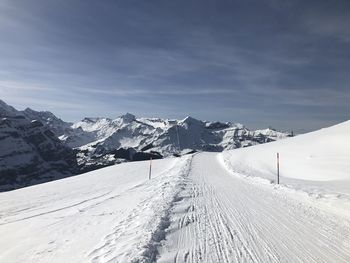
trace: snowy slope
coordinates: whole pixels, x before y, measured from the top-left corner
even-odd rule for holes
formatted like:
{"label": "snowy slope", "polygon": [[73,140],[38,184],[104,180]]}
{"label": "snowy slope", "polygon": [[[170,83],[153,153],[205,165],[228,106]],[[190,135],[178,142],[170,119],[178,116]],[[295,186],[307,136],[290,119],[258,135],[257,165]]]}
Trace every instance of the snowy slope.
{"label": "snowy slope", "polygon": [[350,121],[348,121],[337,125],[306,134],[284,140],[263,145],[258,145],[251,148],[239,149],[232,151],[227,151],[222,154],[224,161],[230,170],[243,175],[262,178],[266,179],[265,183],[276,182],[276,158],[277,151],[280,155],[280,181],[283,186],[292,189],[296,189],[309,195],[314,196],[322,201],[328,203],[329,207],[336,209],[341,210],[345,213],[350,210]]}
{"label": "snowy slope", "polygon": [[285,189],[257,183],[247,180],[239,174],[235,174],[227,170],[221,159],[221,154],[209,153],[202,153],[195,156],[192,162],[191,171],[184,185],[183,189],[177,196],[178,201],[173,204],[172,212],[169,218],[170,223],[167,229],[165,239],[158,248],[159,256],[157,262],[238,262],[272,262],[303,262],[307,263],[336,262],[350,262],[350,216],[344,217],[329,211],[315,200],[307,196],[298,195]]}
{"label": "snowy slope", "polygon": [[152,180],[148,180],[148,174],[149,162],[139,162],[123,164],[98,170],[81,175],[5,193],[0,193],[0,262],[4,263],[27,262],[106,262],[110,260],[114,262],[128,262],[132,259],[137,260],[150,259],[154,253],[158,235],[162,235],[162,225],[166,212],[179,189],[180,178],[188,171],[190,157],[181,158],[170,158],[153,162]]}
{"label": "snowy slope", "polygon": [[306,262],[336,262],[345,263],[350,261],[350,215],[338,214],[330,211],[318,200],[308,196],[296,194],[281,187],[257,183],[227,169],[223,161],[221,153],[201,153],[191,156],[158,160],[153,163],[153,179],[148,180],[149,162],[134,162],[109,167],[74,177],[0,194],[0,262],[8,263],[25,262],[197,262]]}
{"label": "snowy slope", "polygon": [[285,178],[291,178],[310,181],[329,181],[350,180],[350,120],[339,125],[295,137],[264,145],[259,145],[252,148],[240,149],[236,151],[225,152],[224,155],[235,168],[247,173],[261,173],[265,177],[271,179],[275,179],[276,169],[276,153],[280,152],[280,168],[282,180]]}

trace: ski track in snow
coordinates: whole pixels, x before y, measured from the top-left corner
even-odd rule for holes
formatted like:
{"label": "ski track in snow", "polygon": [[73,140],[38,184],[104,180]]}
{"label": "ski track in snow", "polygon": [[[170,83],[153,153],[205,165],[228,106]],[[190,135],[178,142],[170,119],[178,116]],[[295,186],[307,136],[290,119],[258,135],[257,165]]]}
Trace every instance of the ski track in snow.
{"label": "ski track in snow", "polygon": [[305,202],[291,198],[281,189],[268,189],[252,183],[227,171],[218,158],[219,155],[211,153],[203,153],[195,156],[192,162],[191,172],[186,179],[185,189],[179,193],[179,201],[174,204],[170,218],[171,223],[166,232],[166,239],[159,248],[159,255],[158,262],[309,262],[350,262],[350,225],[348,220],[329,214],[309,205]]}
{"label": "ski track in snow", "polygon": [[190,263],[203,262],[211,263],[222,262],[294,262],[320,263],[325,262],[350,262],[350,222],[348,217],[338,215],[317,207],[301,196],[296,196],[282,187],[274,187],[264,184],[259,184],[227,169],[219,153],[200,153],[190,156],[155,162],[155,171],[151,181],[144,178],[143,171],[148,169],[148,162],[133,163],[103,169],[88,174],[35,187],[7,193],[0,194],[0,203],[3,207],[0,214],[0,235],[7,239],[0,239],[0,262],[89,262],[93,263],[136,262],[186,262]]}
{"label": "ski track in snow", "polygon": [[185,157],[185,162],[167,171],[163,174],[151,180],[149,184],[145,186],[144,191],[148,193],[143,199],[131,212],[125,219],[117,223],[111,232],[103,238],[103,242],[97,247],[89,253],[89,257],[93,263],[104,262],[154,262],[158,253],[157,249],[159,242],[165,238],[165,230],[169,225],[169,212],[173,205],[177,200],[177,194],[182,189],[182,179],[186,174],[187,176],[192,156]]}
{"label": "ski track in snow", "polygon": [[152,180],[147,180],[143,173],[148,170],[148,162],[120,165],[95,171],[88,174],[7,193],[0,194],[0,236],[5,237],[0,239],[0,263],[27,262],[150,262],[156,258],[158,242],[164,238],[164,231],[168,226],[168,214],[177,193],[181,188],[181,178],[187,173],[190,166],[191,156],[187,156],[182,158],[154,161],[154,171],[152,175]]}

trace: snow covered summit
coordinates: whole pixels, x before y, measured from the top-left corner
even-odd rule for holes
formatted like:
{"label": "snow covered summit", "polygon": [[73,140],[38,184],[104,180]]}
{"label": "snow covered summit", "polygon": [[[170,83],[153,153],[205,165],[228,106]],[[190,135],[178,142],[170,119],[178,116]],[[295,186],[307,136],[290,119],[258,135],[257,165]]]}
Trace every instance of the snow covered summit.
{"label": "snow covered summit", "polygon": [[[28,108],[23,111],[18,111],[0,100],[0,111],[2,118],[8,118],[0,128],[0,132],[13,137],[15,133],[10,133],[5,125],[10,125],[12,129],[16,129],[23,136],[34,131],[45,135],[35,140],[24,138],[31,145],[28,149],[33,152],[32,156],[36,156],[38,152],[37,144],[42,144],[49,136],[48,145],[55,145],[46,148],[52,150],[50,154],[45,150],[45,157],[41,152],[39,157],[45,161],[46,155],[51,156],[56,153],[54,160],[56,164],[65,163],[73,157],[76,162],[70,162],[61,170],[65,175],[68,170],[79,173],[127,161],[146,160],[150,158],[156,159],[196,151],[204,151],[219,152],[225,150],[234,149],[269,142],[290,136],[289,134],[270,130],[251,131],[241,124],[201,121],[189,116],[181,120],[174,120],[155,118],[138,118],[132,114],[128,113],[114,119],[99,117],[87,117],[75,123],[66,122],[57,117],[53,113],[46,111],[36,111]],[[7,147],[12,151],[11,158],[21,160],[24,166],[32,169],[20,170],[15,163],[8,161],[10,155],[2,155],[3,168],[24,175],[15,179],[11,178],[8,182],[17,180],[14,187],[18,187],[32,184],[37,178],[30,180],[25,180],[26,176],[45,178],[39,182],[60,176],[41,176],[52,169],[47,168],[43,169],[41,165],[32,165],[38,158],[22,158],[21,151],[14,151],[21,145],[14,137],[11,142],[1,144],[0,147]],[[62,151],[57,148],[67,149]],[[75,167],[77,162],[79,169]]]}
{"label": "snow covered summit", "polygon": [[120,162],[119,158],[115,156],[115,151],[121,149],[127,149],[131,148],[138,152],[156,152],[164,157],[170,156],[178,153],[184,150],[211,151],[216,152],[259,144],[285,138],[290,134],[275,131],[270,129],[254,131],[249,130],[241,124],[226,123],[202,121],[189,116],[181,120],[174,120],[155,118],[137,118],[133,115],[129,113],[115,119],[103,118],[86,118],[72,125],[70,130],[66,130],[66,133],[59,138],[64,142],[79,151],[78,158],[78,162],[83,166],[92,168],[97,164],[103,166],[113,164]]}

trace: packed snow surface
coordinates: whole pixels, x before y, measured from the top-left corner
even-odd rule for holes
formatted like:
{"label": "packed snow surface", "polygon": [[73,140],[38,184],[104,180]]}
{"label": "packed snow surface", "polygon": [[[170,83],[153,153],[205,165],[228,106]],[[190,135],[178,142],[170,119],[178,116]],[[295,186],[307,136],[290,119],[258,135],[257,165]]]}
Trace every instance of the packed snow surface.
{"label": "packed snow surface", "polygon": [[[152,179],[148,179],[149,161],[120,164],[73,177],[0,194],[0,262],[182,262],[350,262],[350,215],[347,209],[349,192],[349,129],[350,123],[346,122],[337,126],[273,143],[220,153],[202,153],[154,161],[152,165]],[[276,152],[281,153],[281,185],[275,185]]]}
{"label": "packed snow surface", "polygon": [[[231,170],[247,176],[260,177],[265,179],[269,182],[275,182],[277,170],[277,152],[280,156],[280,178],[281,184],[287,187],[304,191],[321,199],[327,198],[339,199],[337,203],[341,202],[348,207],[347,212],[350,213],[350,120],[340,124],[303,135],[267,144],[263,146],[257,145],[250,149],[247,148],[224,152],[223,155],[224,161]],[[332,202],[330,205],[335,206]]]}
{"label": "packed snow surface", "polygon": [[131,259],[140,260],[151,257],[155,252],[155,247],[153,243],[157,242],[156,236],[159,231],[164,216],[178,190],[179,177],[186,173],[190,159],[189,157],[180,159],[171,158],[153,162],[152,180],[148,180],[149,162],[137,162],[129,164],[122,164],[62,180],[34,186],[0,194],[0,262],[106,262],[110,260],[117,262],[130,262]]}
{"label": "packed snow surface", "polygon": [[313,206],[310,199],[304,196],[295,196],[282,188],[260,185],[250,181],[238,174],[233,173],[227,170],[220,154],[204,153],[195,156],[192,162],[191,171],[187,179],[183,190],[178,196],[178,201],[173,206],[171,220],[166,239],[159,248],[159,255],[158,262],[306,262],[350,262],[350,229],[349,219],[326,212]]}

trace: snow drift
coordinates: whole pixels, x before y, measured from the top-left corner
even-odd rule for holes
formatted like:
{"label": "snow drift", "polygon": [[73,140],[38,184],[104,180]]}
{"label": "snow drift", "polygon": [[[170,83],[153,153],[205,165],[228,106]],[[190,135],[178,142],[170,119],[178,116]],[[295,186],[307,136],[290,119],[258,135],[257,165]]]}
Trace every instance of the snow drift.
{"label": "snow drift", "polygon": [[222,160],[226,165],[229,170],[236,174],[245,176],[259,184],[266,182],[274,184],[276,182],[277,166],[276,154],[280,153],[280,179],[281,187],[286,187],[296,195],[303,194],[322,201],[326,206],[328,211],[332,210],[337,213],[350,215],[350,120],[346,122],[310,133],[263,145],[258,145],[250,148],[240,149],[224,152],[221,155]]}
{"label": "snow drift", "polygon": [[284,140],[263,145],[258,145],[250,148],[240,149],[233,151],[228,151],[223,154],[229,161],[235,170],[239,170],[244,173],[257,174],[272,179],[276,178],[276,154],[280,153],[280,173],[281,177],[312,181],[317,181],[350,180],[350,121],[348,121],[334,126]]}

